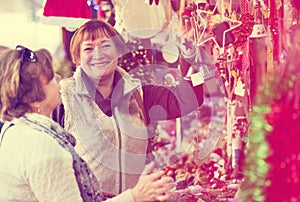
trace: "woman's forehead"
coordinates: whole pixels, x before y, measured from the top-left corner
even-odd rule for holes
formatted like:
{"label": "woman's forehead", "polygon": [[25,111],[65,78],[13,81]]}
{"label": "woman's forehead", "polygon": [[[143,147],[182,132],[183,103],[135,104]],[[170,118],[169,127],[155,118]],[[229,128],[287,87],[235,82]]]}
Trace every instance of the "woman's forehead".
{"label": "woman's forehead", "polygon": [[99,38],[110,38],[111,36],[110,37],[106,31],[101,29],[96,29],[98,30],[91,30],[93,31],[89,30],[85,31],[83,35],[83,41],[89,41],[87,40],[93,41]]}
{"label": "woman's forehead", "polygon": [[100,37],[96,39],[92,40],[93,39],[89,39],[83,40],[81,44],[84,46],[89,45],[99,45],[105,42],[110,42],[111,40],[105,36],[104,37]]}

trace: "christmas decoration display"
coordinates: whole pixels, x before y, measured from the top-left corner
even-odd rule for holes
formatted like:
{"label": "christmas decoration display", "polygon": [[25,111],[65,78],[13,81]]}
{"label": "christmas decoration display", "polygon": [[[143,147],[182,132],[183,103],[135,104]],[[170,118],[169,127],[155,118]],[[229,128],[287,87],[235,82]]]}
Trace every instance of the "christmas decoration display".
{"label": "christmas decoration display", "polygon": [[[151,39],[152,46],[147,45],[147,39],[135,37],[129,34],[128,42],[131,52],[120,59],[119,65],[139,78],[142,78],[143,83],[152,82],[157,82],[157,72],[162,70],[155,70],[151,68],[153,64],[160,69],[159,64],[168,67],[175,59],[169,60],[159,55],[167,44],[175,45],[170,52],[175,56],[179,46],[179,57],[189,57],[193,67],[202,73],[204,80],[208,81],[212,79],[216,80],[215,84],[221,93],[215,97],[209,94],[209,85],[208,92],[207,105],[196,112],[180,119],[181,131],[176,130],[174,125],[159,123],[155,126],[157,137],[153,143],[154,158],[157,163],[157,167],[165,169],[167,175],[173,177],[177,184],[176,197],[183,199],[213,201],[223,200],[225,198],[234,198],[239,183],[242,177],[240,165],[242,161],[244,145],[244,139],[247,135],[248,120],[244,112],[240,113],[240,117],[235,118],[239,109],[244,109],[241,99],[245,96],[247,80],[243,78],[242,65],[239,61],[240,57],[243,53],[240,47],[247,42],[247,38],[252,33],[253,16],[246,14],[238,20],[232,16],[222,16],[210,11],[201,11],[194,5],[187,5],[182,14],[183,19],[190,17],[197,13],[193,18],[195,22],[190,22],[196,25],[196,32],[190,34],[195,36],[196,43],[184,38],[172,37],[172,32],[167,32],[168,37],[157,40]],[[162,83],[166,85],[176,85],[176,71],[165,71]],[[207,35],[214,44],[205,43]],[[222,151],[218,158],[214,158],[220,150]],[[217,53],[210,52],[217,47]],[[180,145],[176,143],[178,139],[182,140]],[[215,55],[216,59],[214,62],[211,54]],[[151,6],[156,6],[153,1]],[[166,60],[164,65],[163,60]]]}
{"label": "christmas decoration display", "polygon": [[[249,135],[249,145],[248,145],[244,171],[245,179],[241,186],[243,197],[245,201],[249,200],[254,201],[299,201],[300,197],[299,192],[299,148],[297,144],[299,141],[299,123],[300,119],[299,96],[299,47],[295,46],[289,53],[288,59],[284,64],[284,72],[280,77],[276,74],[270,75],[264,87],[260,89],[255,106],[253,111],[251,131]],[[297,42],[300,40],[299,36],[300,30],[297,29],[292,31],[291,37],[293,42]]]}
{"label": "christmas decoration display", "polygon": [[[179,120],[171,120],[167,122],[159,122],[149,126],[155,136],[150,140],[157,169],[164,169],[166,175],[175,179],[174,201],[228,201],[235,198],[238,190],[241,198],[245,201],[299,201],[299,150],[296,143],[299,139],[299,108],[292,107],[290,98],[299,98],[297,91],[296,72],[288,71],[281,77],[285,69],[284,64],[288,55],[297,43],[288,41],[283,35],[291,25],[299,25],[300,5],[299,0],[240,0],[238,4],[234,1],[224,0],[207,1],[203,0],[188,1],[184,0],[167,1],[151,0],[118,1],[113,0],[108,12],[115,12],[115,26],[123,35],[130,51],[119,59],[119,66],[141,80],[143,84],[157,83],[176,87],[180,76],[179,61],[183,59],[190,64],[193,70],[201,72],[205,82],[206,98],[203,107]],[[106,6],[100,1],[88,1],[98,13],[97,18],[108,20],[104,13]],[[48,0],[44,16],[53,14],[49,7],[52,1]],[[58,69],[70,64],[57,63]],[[183,38],[177,32],[186,32]],[[85,19],[93,16],[84,14]]]}

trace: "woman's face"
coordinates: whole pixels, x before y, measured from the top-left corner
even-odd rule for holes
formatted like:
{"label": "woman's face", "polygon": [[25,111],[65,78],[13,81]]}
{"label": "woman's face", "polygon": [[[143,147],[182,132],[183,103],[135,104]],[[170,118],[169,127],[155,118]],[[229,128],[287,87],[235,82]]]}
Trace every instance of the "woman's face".
{"label": "woman's face", "polygon": [[46,96],[46,97],[43,101],[39,102],[37,106],[40,108],[40,113],[45,115],[48,116],[53,112],[53,110],[57,108],[60,103],[61,105],[61,96],[59,82],[61,77],[58,75],[56,73],[52,80],[47,83],[47,80],[45,76],[42,76],[41,78],[41,82],[43,86],[44,92]]}
{"label": "woman's face", "polygon": [[112,40],[111,40],[105,36],[102,37],[95,40],[86,40],[81,43],[80,52],[80,59],[81,67],[90,78],[97,84],[100,80],[104,80],[109,78],[112,79],[116,68],[118,63],[118,59],[119,55],[117,49]]}

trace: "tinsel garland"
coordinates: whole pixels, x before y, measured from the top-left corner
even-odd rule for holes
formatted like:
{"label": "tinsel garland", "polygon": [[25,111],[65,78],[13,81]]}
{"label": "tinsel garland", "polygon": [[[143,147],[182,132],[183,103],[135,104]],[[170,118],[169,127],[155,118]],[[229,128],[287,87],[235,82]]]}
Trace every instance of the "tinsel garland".
{"label": "tinsel garland", "polygon": [[245,178],[241,186],[243,201],[296,201],[300,200],[300,177],[299,173],[300,165],[300,148],[298,144],[300,141],[300,111],[293,108],[291,100],[293,94],[298,93],[293,89],[296,78],[295,74],[290,73],[281,78],[271,76],[269,80],[263,88],[259,92],[257,98],[258,98],[251,117],[252,125],[249,134],[249,142],[245,162],[244,172]]}
{"label": "tinsel garland", "polygon": [[243,172],[245,176],[244,181],[241,185],[242,195],[243,201],[264,201],[263,189],[265,186],[265,177],[269,167],[265,161],[268,154],[268,145],[265,137],[267,132],[271,130],[271,126],[267,124],[266,120],[264,119],[264,115],[270,111],[270,107],[267,105],[262,104],[262,105],[253,107],[251,122],[252,126],[249,132],[248,146],[246,150],[246,156],[244,168]]}
{"label": "tinsel garland", "polygon": [[281,90],[282,94],[277,93],[272,106],[271,111],[266,117],[267,122],[272,125],[273,129],[267,136],[267,141],[272,154],[265,161],[271,166],[266,176],[266,180],[271,184],[265,188],[264,194],[266,198],[265,202],[282,201],[300,201],[300,148],[298,144],[300,143],[300,109],[294,108],[294,100],[293,100],[295,93],[300,93],[295,90],[294,85],[296,78],[295,74],[290,74],[285,80],[284,82],[277,85],[277,89]]}
{"label": "tinsel garland", "polygon": [[279,61],[280,40],[279,39],[280,35],[279,24],[279,12],[277,6],[278,8],[278,1],[276,0],[269,0],[270,9],[269,24],[272,37],[273,49],[273,61]]}
{"label": "tinsel garland", "polygon": [[253,30],[253,27],[255,23],[254,18],[254,16],[248,13],[243,13],[239,20],[240,21],[242,22],[242,25],[232,31],[235,37],[235,41],[234,41],[233,45],[236,49],[243,46],[247,41]]}

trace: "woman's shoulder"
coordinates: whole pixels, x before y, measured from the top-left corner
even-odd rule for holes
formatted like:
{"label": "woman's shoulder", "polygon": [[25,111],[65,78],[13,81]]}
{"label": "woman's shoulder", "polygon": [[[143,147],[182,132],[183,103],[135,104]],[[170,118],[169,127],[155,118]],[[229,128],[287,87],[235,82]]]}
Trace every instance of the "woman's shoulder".
{"label": "woman's shoulder", "polygon": [[9,148],[27,154],[34,153],[38,156],[47,156],[51,157],[60,156],[67,151],[59,145],[53,137],[46,133],[41,131],[36,130],[27,125],[23,124],[15,124],[8,129],[4,135],[2,145],[3,149],[7,148],[9,151]]}

